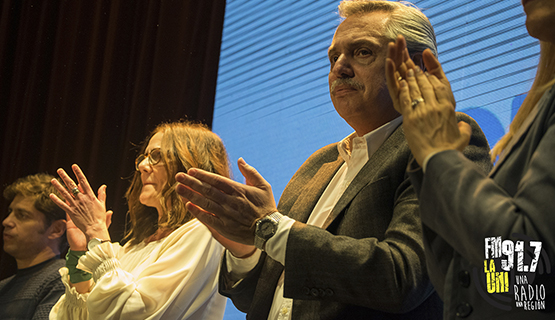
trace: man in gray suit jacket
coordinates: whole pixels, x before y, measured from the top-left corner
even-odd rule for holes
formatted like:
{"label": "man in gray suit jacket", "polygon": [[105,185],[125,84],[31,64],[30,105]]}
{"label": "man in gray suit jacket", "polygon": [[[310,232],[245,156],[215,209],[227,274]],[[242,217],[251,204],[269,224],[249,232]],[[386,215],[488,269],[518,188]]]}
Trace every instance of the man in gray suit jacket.
{"label": "man in gray suit jacket", "polygon": [[[411,155],[400,124],[403,120],[394,109],[385,84],[385,61],[388,43],[400,32],[407,38],[413,59],[417,61],[425,48],[436,49],[434,32],[426,17],[416,9],[396,2],[347,2],[340,4],[340,13],[345,19],[337,29],[328,52],[331,67],[329,75],[330,95],[336,110],[356,132],[339,142],[325,147],[312,155],[297,172],[287,186],[276,210],[270,185],[251,167],[240,158],[239,167],[246,179],[246,185],[196,169],[178,175],[178,193],[188,202],[187,209],[201,221],[210,227],[215,237],[227,248],[222,265],[219,291],[232,299],[237,308],[247,313],[247,319],[441,319],[442,304],[432,287],[427,275],[417,197],[405,171]],[[461,115],[460,119],[470,123],[475,133],[473,144],[467,148],[466,154],[489,163],[488,147],[484,135],[472,119]]]}

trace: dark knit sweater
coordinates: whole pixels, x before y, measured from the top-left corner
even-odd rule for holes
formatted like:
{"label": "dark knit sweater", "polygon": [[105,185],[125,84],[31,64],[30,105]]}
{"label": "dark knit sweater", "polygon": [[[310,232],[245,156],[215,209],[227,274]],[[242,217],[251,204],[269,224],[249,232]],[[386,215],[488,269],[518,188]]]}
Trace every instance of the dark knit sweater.
{"label": "dark knit sweater", "polygon": [[0,281],[0,319],[5,320],[40,319],[48,319],[49,312],[60,297],[65,291],[58,270],[66,265],[64,259],[53,258],[34,266],[23,269],[19,269],[15,275]]}

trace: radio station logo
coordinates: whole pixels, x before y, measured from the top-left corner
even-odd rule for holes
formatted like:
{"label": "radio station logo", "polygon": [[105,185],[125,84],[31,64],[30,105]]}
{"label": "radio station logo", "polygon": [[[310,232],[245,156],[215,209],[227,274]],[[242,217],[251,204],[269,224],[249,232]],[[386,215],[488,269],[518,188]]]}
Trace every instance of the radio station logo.
{"label": "radio station logo", "polygon": [[[545,302],[546,290],[544,284],[535,282],[536,274],[551,273],[549,261],[546,253],[542,249],[542,242],[520,234],[513,234],[513,238],[521,240],[502,239],[502,236],[485,237],[485,257],[483,270],[485,289],[489,297],[483,294],[484,287],[477,285],[481,294],[491,304],[501,309],[509,310],[513,307],[529,310],[542,310],[546,308]],[[511,295],[513,299],[506,298]]]}

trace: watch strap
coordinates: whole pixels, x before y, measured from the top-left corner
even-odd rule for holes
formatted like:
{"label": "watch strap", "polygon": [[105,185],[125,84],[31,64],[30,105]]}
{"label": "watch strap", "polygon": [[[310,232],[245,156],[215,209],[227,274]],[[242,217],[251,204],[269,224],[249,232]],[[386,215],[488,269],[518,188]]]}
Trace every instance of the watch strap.
{"label": "watch strap", "polygon": [[[256,247],[261,250],[264,251],[265,244],[275,233],[271,235],[267,238],[266,239],[259,236],[257,230],[255,232],[254,244],[255,246]],[[261,219],[257,222],[257,228],[258,230],[258,222],[259,222],[264,219],[271,219],[274,223],[276,227],[276,231],[279,224],[279,222],[283,216],[280,212],[275,212]]]}
{"label": "watch strap", "polygon": [[104,240],[97,238],[92,238],[89,242],[88,241],[87,248],[89,251],[91,250],[98,245],[99,245],[105,242],[110,242],[110,240]]}

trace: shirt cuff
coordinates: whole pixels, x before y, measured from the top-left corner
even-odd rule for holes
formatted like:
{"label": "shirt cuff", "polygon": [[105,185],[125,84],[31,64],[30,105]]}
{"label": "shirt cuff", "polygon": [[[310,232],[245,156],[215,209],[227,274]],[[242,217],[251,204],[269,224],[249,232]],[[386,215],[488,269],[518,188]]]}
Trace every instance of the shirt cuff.
{"label": "shirt cuff", "polygon": [[[273,259],[279,262],[283,265],[285,265],[285,261],[286,245],[290,230],[294,224],[295,220],[284,215],[280,220],[275,235],[268,240],[265,245],[266,253]],[[239,258],[234,256],[226,249],[226,266],[229,273],[231,273],[234,279],[243,279],[257,264],[261,254],[261,250],[258,249],[250,256],[246,258]]]}
{"label": "shirt cuff", "polygon": [[291,229],[296,220],[293,219],[286,216],[283,216],[280,220],[275,235],[268,240],[265,245],[265,251],[271,258],[285,266],[285,262],[286,248],[288,237]]}
{"label": "shirt cuff", "polygon": [[66,267],[62,267],[59,271],[61,276],[61,280],[65,287],[65,295],[63,295],[65,302],[70,308],[75,309],[82,309],[86,310],[87,307],[86,302],[89,293],[82,293],[77,292],[75,288],[70,285],[69,278],[69,272]]}
{"label": "shirt cuff", "polygon": [[97,282],[102,276],[108,272],[121,268],[120,262],[115,258],[119,256],[119,251],[124,249],[117,243],[106,242],[96,246],[91,250],[87,251],[87,253],[79,258],[77,268],[92,274],[94,282]]}

